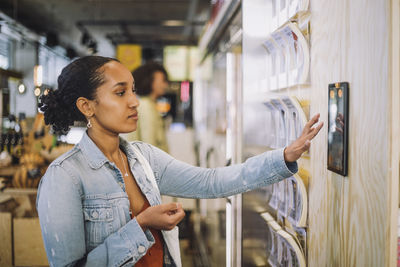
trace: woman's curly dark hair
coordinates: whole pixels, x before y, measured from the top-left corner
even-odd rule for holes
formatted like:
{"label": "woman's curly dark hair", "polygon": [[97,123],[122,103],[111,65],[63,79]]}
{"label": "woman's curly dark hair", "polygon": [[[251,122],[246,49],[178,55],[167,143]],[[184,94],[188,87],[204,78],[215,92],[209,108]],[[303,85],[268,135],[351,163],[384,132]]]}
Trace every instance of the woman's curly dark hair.
{"label": "woman's curly dark hair", "polygon": [[51,125],[54,132],[58,134],[66,134],[75,121],[86,122],[86,119],[76,106],[76,100],[80,97],[84,97],[91,100],[95,99],[96,93],[96,89],[104,83],[104,76],[101,67],[111,61],[117,61],[116,59],[98,56],[84,56],[72,62],[64,68],[58,78],[58,89],[49,91],[47,95],[43,95],[40,99],[39,108],[44,114],[45,123]]}
{"label": "woman's curly dark hair", "polygon": [[164,74],[166,79],[168,80],[168,76],[167,72],[163,66],[162,65],[155,62],[150,62],[146,64],[141,66],[134,70],[132,74],[134,78],[136,91],[137,94],[142,96],[146,96],[152,93],[152,86],[154,78],[154,73],[158,72],[162,72]]}

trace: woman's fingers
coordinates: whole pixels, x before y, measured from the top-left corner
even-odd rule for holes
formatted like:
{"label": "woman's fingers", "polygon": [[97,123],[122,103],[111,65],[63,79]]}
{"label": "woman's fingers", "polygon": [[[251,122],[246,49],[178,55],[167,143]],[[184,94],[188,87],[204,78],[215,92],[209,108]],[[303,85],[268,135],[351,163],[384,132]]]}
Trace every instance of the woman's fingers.
{"label": "woman's fingers", "polygon": [[315,125],[319,120],[321,114],[317,114],[309,121],[308,121],[304,128],[302,135],[298,138],[284,150],[284,157],[285,161],[289,162],[293,162],[300,158],[303,153],[309,149],[311,145],[311,141],[320,131],[324,124],[325,123],[321,122],[316,126]]}
{"label": "woman's fingers", "polygon": [[311,130],[306,137],[307,140],[312,140],[319,132],[323,126],[325,124],[322,122],[320,122],[319,125],[312,129]]}
{"label": "woman's fingers", "polygon": [[173,220],[175,225],[178,223],[184,218],[185,214],[184,210],[182,209],[177,210],[175,213],[174,213],[170,215],[171,219]]}
{"label": "woman's fingers", "polygon": [[320,117],[320,116],[319,112],[318,114],[314,115],[311,120],[309,120],[306,124],[304,128],[308,131],[311,130],[312,126],[316,123],[317,123]]}
{"label": "woman's fingers", "polygon": [[168,219],[167,219],[169,223],[166,226],[166,230],[171,230],[184,218],[185,214],[184,210],[182,209],[182,205],[179,203],[168,203],[170,204],[166,204],[166,205],[168,209],[166,212],[167,216],[168,214]]}
{"label": "woman's fingers", "polygon": [[169,203],[167,204],[162,204],[150,207],[137,215],[136,218],[140,226],[144,229],[150,227],[155,229],[164,230],[170,230],[174,228],[184,217],[185,213],[180,203]]}
{"label": "woman's fingers", "polygon": [[173,212],[183,207],[182,206],[180,203],[173,202],[171,203],[170,203],[162,205],[162,211],[165,212]]}

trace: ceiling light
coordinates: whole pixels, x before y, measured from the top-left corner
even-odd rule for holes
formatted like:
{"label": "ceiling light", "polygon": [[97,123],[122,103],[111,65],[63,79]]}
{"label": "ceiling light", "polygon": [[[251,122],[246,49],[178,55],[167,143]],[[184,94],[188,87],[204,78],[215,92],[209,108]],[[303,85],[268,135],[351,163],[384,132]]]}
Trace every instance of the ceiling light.
{"label": "ceiling light", "polygon": [[162,26],[177,27],[181,26],[185,26],[185,21],[181,20],[166,20],[162,22]]}
{"label": "ceiling light", "polygon": [[18,90],[19,94],[24,94],[26,91],[26,86],[21,82],[18,86]]}
{"label": "ceiling light", "polygon": [[40,87],[36,87],[34,90],[34,94],[36,97],[40,96],[41,92],[41,91]]}

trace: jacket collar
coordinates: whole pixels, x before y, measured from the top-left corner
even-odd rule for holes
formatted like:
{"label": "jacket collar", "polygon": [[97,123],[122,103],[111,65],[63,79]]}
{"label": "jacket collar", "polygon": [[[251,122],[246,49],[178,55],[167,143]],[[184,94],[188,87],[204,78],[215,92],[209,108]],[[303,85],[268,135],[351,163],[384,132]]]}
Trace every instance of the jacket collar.
{"label": "jacket collar", "polygon": [[[88,135],[86,131],[85,131],[78,145],[80,148],[83,154],[87,160],[90,167],[94,169],[98,169],[106,163],[108,162],[111,163],[108,159]],[[133,159],[137,159],[135,154],[130,145],[127,141],[120,137],[119,138],[120,144],[120,148],[125,152],[127,156],[129,161]]]}

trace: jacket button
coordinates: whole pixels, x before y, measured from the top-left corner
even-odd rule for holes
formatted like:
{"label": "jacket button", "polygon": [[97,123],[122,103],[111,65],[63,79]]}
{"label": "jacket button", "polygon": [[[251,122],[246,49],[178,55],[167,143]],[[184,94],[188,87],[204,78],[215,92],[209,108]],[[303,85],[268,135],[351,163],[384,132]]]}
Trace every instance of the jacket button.
{"label": "jacket button", "polygon": [[97,211],[93,211],[92,216],[94,218],[98,218],[98,214],[99,215]]}
{"label": "jacket button", "polygon": [[141,254],[145,252],[145,247],[141,245],[138,247],[138,252]]}

